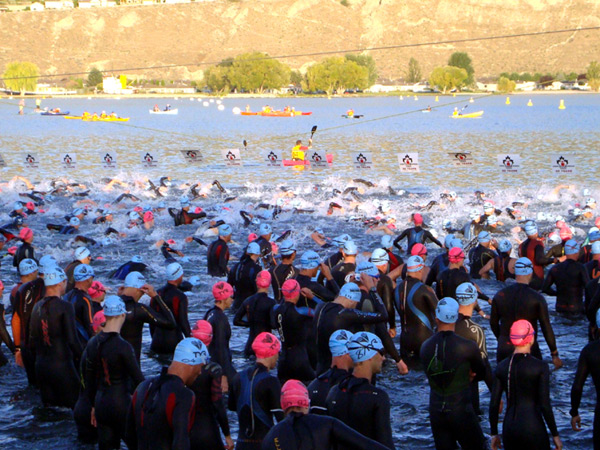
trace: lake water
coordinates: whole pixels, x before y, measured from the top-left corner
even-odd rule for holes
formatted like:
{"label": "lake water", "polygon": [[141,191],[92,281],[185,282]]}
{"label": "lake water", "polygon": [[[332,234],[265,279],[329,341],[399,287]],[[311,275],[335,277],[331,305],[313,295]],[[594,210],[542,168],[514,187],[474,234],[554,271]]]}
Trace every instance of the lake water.
{"label": "lake water", "polygon": [[[558,110],[559,96],[531,95],[533,106],[525,106],[530,97],[512,96],[510,105],[505,105],[505,96],[487,96],[469,104],[468,97],[418,97],[345,98],[339,99],[224,99],[225,111],[188,99],[168,100],[179,116],[150,115],[148,111],[156,102],[163,108],[166,99],[44,99],[42,106],[59,107],[73,113],[111,111],[132,119],[127,123],[92,123],[35,115],[17,116],[17,100],[0,100],[0,153],[7,164],[0,177],[6,181],[18,174],[40,182],[40,190],[49,189],[48,181],[59,174],[87,183],[91,198],[100,206],[112,202],[123,189],[105,193],[102,178],[116,175],[127,181],[170,175],[175,181],[164,199],[154,198],[143,183],[128,189],[143,200],[139,204],[156,206],[160,200],[176,208],[179,197],[189,191],[184,182],[199,182],[209,197],[193,201],[212,215],[234,225],[233,255],[240,256],[249,229],[244,229],[238,212],[264,202],[274,204],[285,186],[298,195],[289,206],[314,210],[313,214],[293,214],[291,210],[271,221],[266,210],[260,220],[272,222],[276,235],[291,228],[300,253],[314,246],[308,235],[318,225],[330,238],[346,231],[355,239],[361,251],[371,251],[378,246],[379,236],[369,235],[361,221],[348,221],[350,216],[373,217],[378,201],[389,200],[400,230],[405,228],[416,205],[425,205],[444,191],[457,190],[459,200],[424,212],[426,223],[441,232],[441,223],[448,218],[457,227],[463,224],[472,208],[479,208],[472,191],[482,188],[501,210],[517,200],[526,203],[521,209],[524,217],[535,218],[541,212],[540,228],[547,229],[558,214],[570,219],[569,210],[586,200],[581,191],[586,187],[598,199],[600,187],[597,181],[600,113],[597,95],[565,95],[566,110]],[[173,238],[187,258],[182,262],[187,276],[200,275],[203,283],[190,294],[190,323],[201,318],[210,305],[210,287],[216,281],[206,275],[206,249],[182,241],[197,230],[198,224],[173,228],[170,216],[158,214],[154,230],[128,230],[126,214],[138,203],[127,202],[115,206],[115,228],[128,233],[127,238],[93,249],[96,277],[115,290],[119,284],[107,279],[110,272],[137,253],[149,264],[148,279],[157,286],[164,284],[164,261],[153,244],[160,239]],[[78,448],[74,424],[66,411],[42,408],[37,392],[27,387],[24,373],[12,363],[0,369],[0,447],[15,449]],[[570,431],[569,394],[580,349],[588,342],[585,322],[574,323],[554,314],[554,298],[548,298],[552,321],[565,367],[551,374],[551,399],[565,449],[590,449],[595,395],[589,382],[580,408],[584,429],[580,434]],[[427,413],[428,387],[422,372],[416,371],[400,378],[389,364],[378,382],[389,392],[392,400],[392,426],[397,448],[433,449]],[[79,198],[55,196],[47,199],[46,214],[31,217],[28,223],[37,233],[35,243],[38,254],[53,254],[63,266],[72,260],[73,244],[69,237],[52,235],[45,231],[46,223],[61,223]],[[266,167],[261,157],[265,150],[283,150],[286,157],[296,139],[307,141],[312,125],[318,125],[313,149],[335,155],[332,167],[302,170]],[[259,109],[267,103],[279,110],[288,104],[313,115],[290,118],[245,117],[232,114],[232,107]],[[6,214],[24,189],[19,182],[2,185],[0,224],[10,221]],[[502,174],[496,163],[497,154],[521,155],[521,171],[517,174]],[[147,377],[158,373],[160,364],[149,352],[149,334],[145,334],[141,369]],[[235,365],[241,369],[246,363],[242,355],[247,331],[234,329],[232,344]],[[419,153],[420,173],[400,173],[397,154]],[[221,149],[241,148],[243,167],[227,168],[220,160]],[[564,153],[577,175],[554,175],[551,159]],[[4,299],[17,279],[8,257],[0,264],[0,277],[7,287]],[[200,149],[205,159],[198,167],[187,164],[179,153],[182,149]],[[353,156],[359,152],[372,153],[372,169],[354,169]],[[470,152],[474,165],[467,167],[454,167],[449,153]],[[455,120],[449,118],[454,107],[464,108],[464,113],[483,110],[483,118]],[[364,188],[359,206],[349,197],[332,192],[350,186]],[[81,227],[83,235],[101,239],[105,226],[92,226],[88,217]],[[62,169],[58,160],[65,151],[76,154],[78,169]],[[158,161],[158,167],[148,170],[140,167],[141,152],[151,151]],[[117,169],[101,169],[100,160],[107,150],[117,155]],[[496,342],[485,320],[479,320],[486,330],[491,361],[494,367]],[[22,154],[37,153],[40,169],[23,168]],[[489,434],[487,415],[489,395],[482,383],[483,430]],[[582,240],[593,221],[573,222],[577,239]],[[479,283],[486,294],[493,295],[503,286],[493,280]],[[340,202],[347,210],[328,216],[325,212],[330,201]],[[503,235],[511,237],[510,228],[518,224],[503,214]],[[366,117],[352,120],[340,117],[349,107]],[[221,194],[209,185],[218,178],[229,193]],[[370,188],[351,181],[358,176],[377,184]],[[563,182],[574,186],[555,194],[551,189]],[[549,350],[542,339],[543,357],[549,361]],[[229,415],[234,435],[237,429],[235,415]],[[391,194],[387,186],[408,191]],[[435,108],[430,114],[420,112],[429,105]],[[432,259],[439,250],[434,245],[428,258]],[[489,305],[480,305],[489,314]]]}

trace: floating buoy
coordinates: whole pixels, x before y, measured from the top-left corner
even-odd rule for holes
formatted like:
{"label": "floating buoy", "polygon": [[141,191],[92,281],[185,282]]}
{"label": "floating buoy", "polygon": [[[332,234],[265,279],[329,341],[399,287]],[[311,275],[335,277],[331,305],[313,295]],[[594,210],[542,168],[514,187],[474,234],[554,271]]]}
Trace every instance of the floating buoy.
{"label": "floating buoy", "polygon": [[88,100],[91,100],[93,98],[91,97],[87,97]]}
{"label": "floating buoy", "polygon": [[233,114],[236,115],[240,115],[241,113],[241,109],[238,107],[234,107],[232,110]]}
{"label": "floating buoy", "polygon": [[218,105],[222,104],[222,101],[221,100],[217,100],[216,102]]}
{"label": "floating buoy", "polygon": [[435,102],[439,102],[439,98],[437,95],[435,98]]}
{"label": "floating buoy", "polygon": [[532,106],[533,106],[532,100],[530,98],[527,104],[527,106],[531,107]]}
{"label": "floating buoy", "polygon": [[453,97],[456,97],[456,93],[453,93]]}
{"label": "floating buoy", "polygon": [[201,104],[203,104],[203,106],[207,107],[209,106],[209,102],[207,101],[205,101]]}
{"label": "floating buoy", "polygon": [[223,111],[225,108],[225,106],[221,104],[219,106],[218,104],[218,109],[219,111]]}
{"label": "floating buoy", "polygon": [[510,105],[510,97],[507,97],[506,100],[505,104],[508,105]]}
{"label": "floating buoy", "polygon": [[190,97],[190,101],[194,101],[194,100],[193,96],[191,99]]}
{"label": "floating buoy", "polygon": [[211,102],[209,103],[213,103],[216,101],[213,99],[208,100]]}
{"label": "floating buoy", "polygon": [[469,99],[469,103],[474,103],[474,99],[472,97]]}
{"label": "floating buoy", "polygon": [[403,96],[401,95],[399,98],[399,100],[403,100]]}
{"label": "floating buoy", "polygon": [[560,103],[558,108],[562,110],[566,109],[564,102],[563,98],[562,100],[561,98]]}
{"label": "floating buoy", "polygon": [[175,102],[177,99],[178,101],[178,97],[174,97]]}

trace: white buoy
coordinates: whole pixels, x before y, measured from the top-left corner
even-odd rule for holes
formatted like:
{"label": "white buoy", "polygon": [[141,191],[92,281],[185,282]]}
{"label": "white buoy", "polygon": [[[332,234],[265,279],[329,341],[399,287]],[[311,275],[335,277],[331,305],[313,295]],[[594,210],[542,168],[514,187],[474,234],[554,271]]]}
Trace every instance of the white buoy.
{"label": "white buoy", "polygon": [[220,104],[221,106],[222,102],[221,100],[217,100],[216,102],[219,106]]}
{"label": "white buoy", "polygon": [[203,106],[207,107],[209,106],[209,102],[207,101],[205,101],[201,104],[203,104]]}
{"label": "white buoy", "polygon": [[191,99],[190,97],[190,101],[194,101],[194,100],[193,96]]}
{"label": "white buoy", "polygon": [[209,103],[213,103],[216,101],[213,99],[208,100],[211,102]]}
{"label": "white buoy", "polygon": [[91,97],[87,97],[88,100],[91,100],[93,98]]}
{"label": "white buoy", "polygon": [[241,113],[241,109],[238,107],[234,107],[232,110],[233,114],[236,115],[240,115]]}
{"label": "white buoy", "polygon": [[221,104],[219,105],[217,106],[219,107],[217,107],[219,111],[223,111],[225,108],[225,106]]}
{"label": "white buoy", "polygon": [[177,99],[178,101],[178,97],[174,97],[175,102]]}

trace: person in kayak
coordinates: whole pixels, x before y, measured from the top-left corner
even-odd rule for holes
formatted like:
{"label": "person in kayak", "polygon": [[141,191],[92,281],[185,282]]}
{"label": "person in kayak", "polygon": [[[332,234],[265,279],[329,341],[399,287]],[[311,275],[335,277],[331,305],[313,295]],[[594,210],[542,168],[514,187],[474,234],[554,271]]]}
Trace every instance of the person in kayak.
{"label": "person in kayak", "polygon": [[297,161],[304,161],[305,159],[305,151],[310,149],[311,147],[312,149],[312,139],[309,139],[309,145],[307,146],[303,146],[301,140],[297,140],[295,145],[292,149],[292,160]]}

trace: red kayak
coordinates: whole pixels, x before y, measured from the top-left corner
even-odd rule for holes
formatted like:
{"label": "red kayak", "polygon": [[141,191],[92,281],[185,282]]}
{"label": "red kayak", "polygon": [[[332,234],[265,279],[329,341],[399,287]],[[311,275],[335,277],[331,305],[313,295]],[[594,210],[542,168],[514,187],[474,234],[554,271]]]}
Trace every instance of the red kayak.
{"label": "red kayak", "polygon": [[[303,166],[301,165],[307,166],[311,165],[311,164],[310,160],[298,161],[300,160],[283,160],[283,165],[286,166]],[[326,159],[328,164],[331,164],[333,161],[333,155],[331,154],[326,154]]]}
{"label": "red kayak", "polygon": [[242,111],[240,114],[244,116],[252,116],[275,117],[291,117],[298,116],[303,115],[301,116],[311,115],[313,112],[291,111],[286,111],[254,112],[250,112]]}

